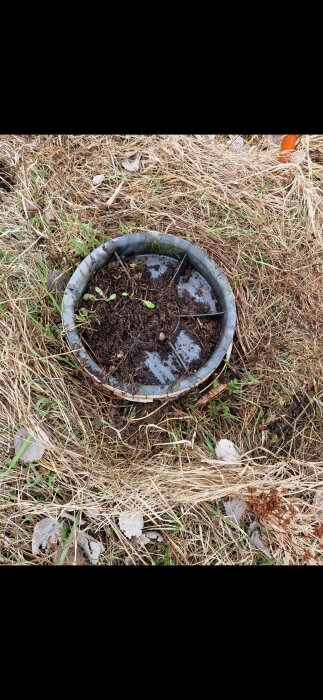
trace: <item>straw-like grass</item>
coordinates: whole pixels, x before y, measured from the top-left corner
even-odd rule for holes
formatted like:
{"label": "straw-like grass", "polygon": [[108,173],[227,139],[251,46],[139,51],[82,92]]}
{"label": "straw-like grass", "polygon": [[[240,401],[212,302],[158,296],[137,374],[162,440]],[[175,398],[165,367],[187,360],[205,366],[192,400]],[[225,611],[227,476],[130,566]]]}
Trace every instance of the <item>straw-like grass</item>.
{"label": "straw-like grass", "polygon": [[[84,529],[104,544],[103,564],[123,564],[128,555],[136,564],[297,564],[322,562],[321,517],[313,499],[323,489],[322,406],[322,300],[323,136],[302,137],[299,149],[306,151],[302,164],[278,165],[277,146],[265,137],[252,138],[253,152],[230,149],[224,137],[166,136],[37,136],[33,137],[1,136],[1,160],[12,172],[16,182],[11,190],[0,188],[0,321],[2,348],[0,371],[0,435],[2,455],[0,473],[0,563],[50,563],[50,557],[31,555],[31,537],[36,522],[43,516],[62,517],[67,535],[77,513],[81,513]],[[213,257],[226,273],[234,291],[238,309],[238,323],[233,352],[220,381],[231,382],[228,389],[207,406],[196,406],[200,391],[164,405],[133,406],[103,396],[91,387],[62,337],[59,313],[61,294],[47,291],[47,274],[54,266],[71,272],[84,255],[108,237],[144,230],[165,231],[189,238]],[[39,464],[12,464],[14,435],[21,426],[46,431],[50,442]],[[119,530],[118,515],[125,510],[142,512],[148,527],[160,530],[165,541],[137,549]],[[232,440],[244,453],[241,465],[226,465],[215,460],[214,445],[223,436]],[[238,528],[225,516],[222,500],[234,496],[248,500],[248,513]],[[248,524],[256,519],[269,542],[271,559],[251,547]],[[142,163],[138,172],[128,173],[120,164],[128,154],[139,151]],[[106,179],[98,189],[91,184],[93,176],[103,173]],[[110,208],[106,204],[122,181],[122,187]],[[56,220],[46,224],[45,212],[54,212]],[[278,496],[267,503],[263,495],[277,492]]]}

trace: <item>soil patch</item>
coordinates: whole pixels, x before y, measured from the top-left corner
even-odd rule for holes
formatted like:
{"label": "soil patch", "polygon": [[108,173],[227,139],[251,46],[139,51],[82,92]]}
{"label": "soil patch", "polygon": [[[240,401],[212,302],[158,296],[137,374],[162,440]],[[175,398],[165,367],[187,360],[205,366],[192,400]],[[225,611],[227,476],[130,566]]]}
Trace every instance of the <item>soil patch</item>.
{"label": "soil patch", "polygon": [[[199,280],[190,263],[184,261],[179,270],[179,260],[159,271],[159,264],[147,266],[143,257],[122,259],[117,257],[93,276],[78,309],[78,320],[81,339],[87,349],[102,368],[109,374],[120,380],[144,384],[158,384],[175,381],[191,373],[204,364],[216,347],[222,332],[222,319],[210,314],[210,303],[205,303],[204,289],[199,284]],[[216,311],[220,310],[213,292],[209,289],[208,294]],[[193,274],[194,286],[193,297],[187,289]]]}

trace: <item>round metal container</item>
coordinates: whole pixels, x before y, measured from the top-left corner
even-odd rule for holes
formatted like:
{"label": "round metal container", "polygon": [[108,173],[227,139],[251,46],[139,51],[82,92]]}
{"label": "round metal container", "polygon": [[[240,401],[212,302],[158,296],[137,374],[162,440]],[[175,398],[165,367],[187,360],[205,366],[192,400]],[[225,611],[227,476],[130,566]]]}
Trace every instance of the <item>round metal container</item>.
{"label": "round metal container", "polygon": [[[155,232],[147,232],[125,235],[104,243],[87,256],[76,269],[68,283],[63,297],[61,313],[63,326],[70,346],[83,368],[100,390],[107,394],[134,402],[151,402],[155,400],[163,400],[184,394],[209,378],[224,359],[228,359],[231,351],[236,322],[236,309],[234,295],[224,273],[219,269],[215,262],[196,246],[177,236]],[[160,383],[149,385],[138,385],[136,389],[112,376],[108,377],[103,368],[98,365],[82,344],[75,323],[75,310],[89,283],[91,276],[98,270],[109,263],[114,256],[115,251],[122,257],[139,257],[151,270],[152,277],[156,276],[156,269],[160,270],[159,275],[170,265],[176,270],[185,255],[194,269],[185,290],[195,299],[198,284],[198,299],[209,305],[210,311],[223,312],[222,321],[222,333],[217,345],[206,363],[191,375],[183,378],[177,377],[169,371],[169,367],[173,367],[170,362],[166,365],[161,361],[157,363],[154,356],[154,373]],[[217,307],[214,306],[214,295],[217,301]],[[183,352],[187,352],[187,347],[183,346]],[[177,283],[181,284],[179,274]]]}

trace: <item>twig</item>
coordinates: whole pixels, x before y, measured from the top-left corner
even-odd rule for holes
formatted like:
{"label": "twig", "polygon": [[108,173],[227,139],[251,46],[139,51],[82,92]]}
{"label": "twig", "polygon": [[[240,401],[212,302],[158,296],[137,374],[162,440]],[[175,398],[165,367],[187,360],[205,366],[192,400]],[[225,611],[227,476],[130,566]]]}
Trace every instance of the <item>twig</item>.
{"label": "twig", "polygon": [[106,205],[109,209],[111,207],[119,193],[124,183],[124,180],[122,180],[122,181],[118,186],[112,195],[107,202]]}
{"label": "twig", "polygon": [[197,405],[203,405],[210,402],[213,399],[227,388],[227,384],[219,384],[221,385],[217,387],[212,389],[204,395],[197,401]]}
{"label": "twig", "polygon": [[116,257],[119,263],[122,267],[124,271],[131,283],[131,285],[133,281],[128,271],[122,261],[120,257],[116,251],[114,251]]}
{"label": "twig", "polygon": [[169,345],[174,353],[179,362],[184,369],[187,370],[187,368],[185,364],[178,353],[175,348],[171,342],[172,341],[167,341]]}
{"label": "twig", "polygon": [[168,286],[170,286],[173,282],[177,275],[183,264],[186,259],[187,255],[187,253],[186,252],[182,259],[173,276]]}
{"label": "twig", "polygon": [[180,315],[180,318],[193,318],[208,317],[212,317],[217,318],[223,316],[225,312],[224,311],[222,312],[206,313],[200,314],[192,314]]}

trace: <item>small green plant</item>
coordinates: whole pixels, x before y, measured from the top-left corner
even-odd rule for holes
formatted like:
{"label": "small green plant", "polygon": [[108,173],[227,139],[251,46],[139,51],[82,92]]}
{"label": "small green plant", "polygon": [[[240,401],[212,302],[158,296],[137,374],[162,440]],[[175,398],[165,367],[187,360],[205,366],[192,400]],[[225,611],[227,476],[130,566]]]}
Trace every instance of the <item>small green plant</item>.
{"label": "small green plant", "polygon": [[230,423],[239,423],[240,419],[236,416],[231,413],[230,408],[228,404],[224,402],[220,402],[215,399],[215,400],[209,403],[208,406],[209,413],[212,418],[219,418],[223,417],[225,419],[225,423],[230,427]]}
{"label": "small green plant", "polygon": [[[99,287],[95,287],[95,291],[99,294],[102,299],[107,302],[113,301],[116,299],[117,295],[114,293],[107,297],[104,293]],[[85,299],[83,300],[88,300],[99,301],[99,299],[92,294],[85,294],[83,298]]]}
{"label": "small green plant", "polygon": [[254,384],[259,384],[259,380],[257,380],[250,372],[245,372],[245,376],[243,379],[239,380],[235,378],[229,381],[228,386],[228,391],[231,396],[237,394],[242,393],[244,387]]}
{"label": "small green plant", "polygon": [[128,225],[128,226],[124,224],[123,223],[120,219],[118,222],[118,225],[120,230],[123,235],[127,235],[131,233],[135,227],[135,225]]}
{"label": "small green plant", "polygon": [[[152,302],[148,300],[145,300],[141,299],[140,301],[148,308],[151,309],[155,308],[155,304]],[[134,296],[134,292],[133,292],[129,295],[130,294],[126,292],[122,292],[122,296],[127,297],[128,297],[131,299],[135,298],[135,299],[139,300],[140,299],[136,298]]]}

